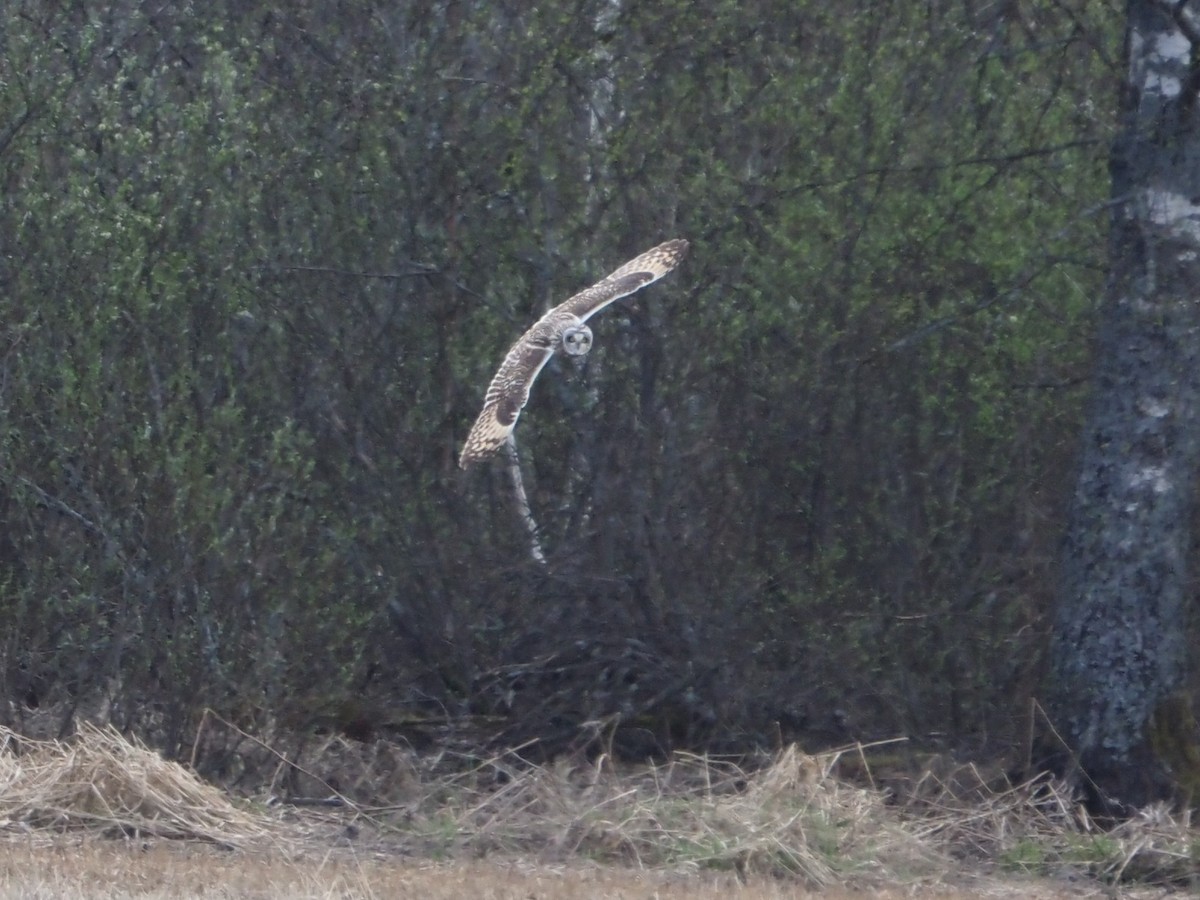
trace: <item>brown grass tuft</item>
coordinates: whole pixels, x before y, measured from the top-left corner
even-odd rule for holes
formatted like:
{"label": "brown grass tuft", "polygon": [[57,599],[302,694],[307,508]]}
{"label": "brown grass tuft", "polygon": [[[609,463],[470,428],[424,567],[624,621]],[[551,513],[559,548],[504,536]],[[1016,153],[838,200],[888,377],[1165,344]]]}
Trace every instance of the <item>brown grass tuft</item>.
{"label": "brown grass tuft", "polygon": [[234,805],[227,794],[113,729],[83,724],[75,737],[66,741],[32,741],[0,726],[0,828],[27,834],[42,829],[57,832],[86,829],[207,841],[243,848],[266,840],[277,828],[275,822]]}
{"label": "brown grass tuft", "polygon": [[1074,793],[1048,775],[1040,775],[1018,785],[999,788],[985,786],[985,781],[969,763],[948,774],[936,777],[926,771],[920,786],[905,808],[909,815],[908,829],[926,839],[935,841],[959,858],[1013,872],[1073,879],[1092,879],[1107,885],[1135,883],[1194,887],[1200,874],[1200,841],[1187,810],[1179,814],[1162,804],[1145,808],[1136,816],[1108,829],[1095,823]]}
{"label": "brown grass tuft", "polygon": [[879,792],[855,787],[829,777],[836,755],[812,757],[791,746],[761,770],[751,773],[729,762],[682,754],[664,765],[622,774],[606,763],[520,767],[495,757],[468,773],[443,782],[409,817],[406,827],[423,836],[427,852],[446,855],[537,852],[543,859],[556,861],[578,857],[648,867],[731,870],[736,873],[795,877],[814,887],[901,878],[910,883],[940,877],[951,863],[938,843],[904,825]]}

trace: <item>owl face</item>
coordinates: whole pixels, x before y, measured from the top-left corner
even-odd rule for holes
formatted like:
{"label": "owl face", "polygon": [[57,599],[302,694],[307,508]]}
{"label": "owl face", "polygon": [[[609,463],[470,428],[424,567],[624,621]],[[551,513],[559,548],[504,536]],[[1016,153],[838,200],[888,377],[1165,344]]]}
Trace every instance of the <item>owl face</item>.
{"label": "owl face", "polygon": [[565,328],[562,333],[562,343],[564,352],[570,356],[583,356],[591,349],[593,339],[592,330],[586,325],[581,323],[576,325],[571,325]]}

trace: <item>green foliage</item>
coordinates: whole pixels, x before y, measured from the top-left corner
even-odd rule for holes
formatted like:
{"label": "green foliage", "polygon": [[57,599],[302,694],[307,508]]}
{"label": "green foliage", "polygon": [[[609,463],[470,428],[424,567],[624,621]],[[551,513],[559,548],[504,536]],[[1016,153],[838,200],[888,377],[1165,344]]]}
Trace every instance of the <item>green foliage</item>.
{"label": "green foliage", "polygon": [[[0,482],[8,526],[0,543],[7,689],[115,693],[131,726],[163,712],[178,744],[196,710],[211,704],[249,719],[301,715],[312,694],[367,691],[454,709],[478,669],[502,657],[520,632],[570,637],[602,622],[681,646],[684,631],[720,645],[714,663],[759,660],[746,685],[797,677],[877,717],[870,727],[981,731],[1017,692],[1033,662],[1075,430],[1090,311],[1099,290],[1103,221],[1084,213],[1106,194],[1105,48],[1116,35],[1115,12],[1037,3],[1008,20],[951,4],[878,14],[798,3],[549,3],[526,9],[428,2],[385,11],[368,4],[143,8],[120,2],[100,13],[21,2],[0,36],[1,233]],[[583,377],[551,363],[522,419],[522,446],[557,579],[530,573],[503,472],[456,473],[456,450],[505,347],[543,308],[652,243],[678,234],[693,240],[692,257],[673,279],[594,321],[598,345]]]}

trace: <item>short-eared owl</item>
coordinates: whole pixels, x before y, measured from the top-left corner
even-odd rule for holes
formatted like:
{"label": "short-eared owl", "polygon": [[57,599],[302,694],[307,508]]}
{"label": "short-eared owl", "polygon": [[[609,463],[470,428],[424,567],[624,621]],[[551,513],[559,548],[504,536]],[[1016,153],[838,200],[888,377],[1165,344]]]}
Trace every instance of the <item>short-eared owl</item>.
{"label": "short-eared owl", "polygon": [[466,440],[459,462],[462,468],[492,456],[511,435],[521,410],[526,405],[533,382],[550,357],[560,349],[572,357],[586,354],[591,347],[592,334],[585,322],[593,315],[617,299],[631,294],[671,272],[687,253],[688,241],[678,239],[663,243],[627,263],[596,284],[578,293],[543,316],[511,348],[487,390],[483,407]]}

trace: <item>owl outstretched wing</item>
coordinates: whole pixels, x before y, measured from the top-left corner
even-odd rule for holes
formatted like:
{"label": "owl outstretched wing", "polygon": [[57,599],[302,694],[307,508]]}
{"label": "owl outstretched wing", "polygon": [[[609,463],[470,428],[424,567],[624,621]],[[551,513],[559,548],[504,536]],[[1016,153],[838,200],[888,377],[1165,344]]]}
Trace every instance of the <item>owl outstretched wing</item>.
{"label": "owl outstretched wing", "polygon": [[628,262],[594,285],[576,294],[538,320],[511,348],[489,386],[482,409],[469,433],[460,456],[459,465],[464,469],[495,454],[512,433],[521,410],[526,405],[533,382],[553,353],[561,348],[563,331],[570,326],[578,326],[604,307],[663,277],[675,268],[687,253],[688,241],[678,239],[663,243]]}

